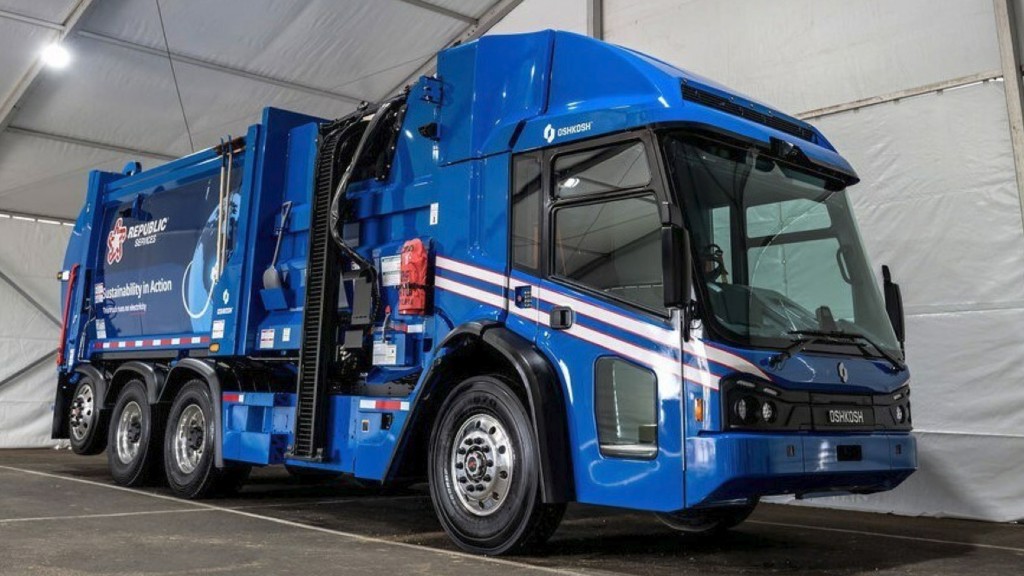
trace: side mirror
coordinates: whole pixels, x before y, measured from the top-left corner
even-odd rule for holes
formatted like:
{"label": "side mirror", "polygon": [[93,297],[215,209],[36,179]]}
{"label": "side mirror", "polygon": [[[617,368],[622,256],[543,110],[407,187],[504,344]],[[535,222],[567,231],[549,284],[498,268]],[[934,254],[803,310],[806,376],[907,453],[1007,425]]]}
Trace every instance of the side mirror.
{"label": "side mirror", "polygon": [[905,335],[905,320],[902,297],[900,288],[898,284],[892,282],[890,270],[888,266],[882,265],[883,283],[883,288],[886,311],[900,346],[904,349]]}
{"label": "side mirror", "polygon": [[683,228],[676,226],[663,226],[661,235],[664,282],[664,303],[666,307],[681,307],[689,304],[692,287],[692,262],[689,233]]}

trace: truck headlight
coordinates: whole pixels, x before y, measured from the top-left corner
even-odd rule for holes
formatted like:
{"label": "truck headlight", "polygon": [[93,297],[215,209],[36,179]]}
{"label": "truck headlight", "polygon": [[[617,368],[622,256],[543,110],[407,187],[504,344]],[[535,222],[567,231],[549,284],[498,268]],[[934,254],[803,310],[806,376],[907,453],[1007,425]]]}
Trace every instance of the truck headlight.
{"label": "truck headlight", "polygon": [[761,417],[763,421],[767,423],[771,423],[775,421],[777,414],[777,409],[773,401],[765,401],[761,407]]}
{"label": "truck headlight", "polygon": [[739,420],[744,423],[753,423],[756,419],[757,412],[758,408],[756,399],[750,396],[744,396],[737,400],[734,405],[734,411]]}

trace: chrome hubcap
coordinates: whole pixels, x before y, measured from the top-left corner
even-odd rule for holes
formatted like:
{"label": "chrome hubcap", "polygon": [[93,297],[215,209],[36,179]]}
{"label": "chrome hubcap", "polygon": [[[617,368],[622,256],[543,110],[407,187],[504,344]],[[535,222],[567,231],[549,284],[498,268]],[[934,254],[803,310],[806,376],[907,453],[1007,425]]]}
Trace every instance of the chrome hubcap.
{"label": "chrome hubcap", "polygon": [[91,386],[86,385],[81,387],[71,405],[69,422],[72,435],[77,440],[81,440],[86,436],[93,421],[94,399],[94,394]]}
{"label": "chrome hubcap", "polygon": [[133,461],[139,452],[142,427],[142,411],[140,405],[134,401],[130,401],[124,408],[118,421],[116,437],[116,444],[117,456],[122,463],[127,464]]}
{"label": "chrome hubcap", "polygon": [[466,419],[457,432],[450,456],[450,474],[453,479],[454,491],[463,508],[476,516],[488,516],[502,506],[509,492],[515,463],[515,455],[506,430],[498,420],[486,414],[477,414]]}
{"label": "chrome hubcap", "polygon": [[174,438],[174,453],[176,465],[183,473],[188,474],[195,470],[202,458],[205,449],[206,427],[205,417],[200,407],[195,404],[190,404],[184,409],[179,417]]}

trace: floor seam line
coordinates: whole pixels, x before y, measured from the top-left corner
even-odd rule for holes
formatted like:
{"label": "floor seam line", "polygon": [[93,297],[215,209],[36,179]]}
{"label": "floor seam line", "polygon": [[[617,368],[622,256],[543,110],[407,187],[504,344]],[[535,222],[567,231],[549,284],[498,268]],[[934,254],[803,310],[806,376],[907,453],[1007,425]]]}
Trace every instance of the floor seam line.
{"label": "floor seam line", "polygon": [[27,522],[65,520],[84,520],[100,518],[111,518],[166,514],[206,512],[211,512],[215,510],[200,508],[192,508],[181,510],[164,510],[142,511],[115,513],[104,513],[75,515],[53,516],[18,518],[8,518],[0,519],[0,524],[9,524]]}
{"label": "floor seam line", "polygon": [[582,576],[589,573],[572,570],[559,569],[455,551],[451,551],[414,544],[389,540],[305,524],[301,523],[203,503],[104,483],[51,473],[0,465],[0,469],[69,481],[170,501],[190,504],[196,507],[209,509],[307,530],[344,537],[366,543],[382,544],[447,556],[516,568],[566,576]]}
{"label": "floor seam line", "polygon": [[792,523],[752,520],[748,520],[747,523],[763,525],[844,533],[921,542],[939,544],[957,545],[962,546],[1024,553],[1024,548],[1018,548],[991,544],[977,543],[912,536],[885,533],[851,529],[798,524]]}

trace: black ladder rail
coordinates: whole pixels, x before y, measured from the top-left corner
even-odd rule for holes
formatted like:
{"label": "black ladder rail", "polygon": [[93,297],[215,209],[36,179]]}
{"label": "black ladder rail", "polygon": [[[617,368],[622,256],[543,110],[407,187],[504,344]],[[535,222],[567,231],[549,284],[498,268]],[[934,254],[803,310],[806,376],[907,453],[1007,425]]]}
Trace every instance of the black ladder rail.
{"label": "black ladder rail", "polygon": [[335,173],[339,148],[344,147],[364,112],[360,111],[335,124],[324,139],[318,156],[316,177],[311,206],[304,309],[299,359],[299,371],[296,389],[297,398],[293,441],[288,457],[319,462],[323,458],[326,396],[324,392],[337,330],[336,300],[339,287],[337,280],[340,271],[339,252],[330,235],[330,210],[336,178]]}

